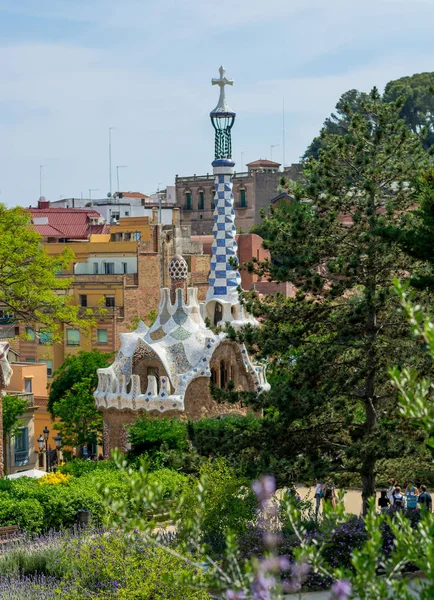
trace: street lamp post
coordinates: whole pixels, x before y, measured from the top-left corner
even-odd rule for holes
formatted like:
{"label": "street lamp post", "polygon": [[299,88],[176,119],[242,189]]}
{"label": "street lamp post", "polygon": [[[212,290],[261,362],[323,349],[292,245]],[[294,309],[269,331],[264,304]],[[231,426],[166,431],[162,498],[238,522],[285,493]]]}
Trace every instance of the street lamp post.
{"label": "street lamp post", "polygon": [[[49,449],[48,444],[50,431],[46,425],[42,433],[39,437],[37,441],[40,453],[45,453],[46,459],[46,472],[49,473],[50,469]],[[62,439],[59,433],[54,438],[56,446],[56,455],[59,452],[62,444]]]}

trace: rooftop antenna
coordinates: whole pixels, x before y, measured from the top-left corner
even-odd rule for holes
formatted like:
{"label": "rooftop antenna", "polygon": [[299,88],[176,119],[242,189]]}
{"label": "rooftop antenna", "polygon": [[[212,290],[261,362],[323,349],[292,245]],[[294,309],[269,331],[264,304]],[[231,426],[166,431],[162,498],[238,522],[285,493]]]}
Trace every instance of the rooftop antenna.
{"label": "rooftop antenna", "polygon": [[39,196],[41,199],[42,195],[42,170],[47,166],[45,165],[40,165],[40,192]]}
{"label": "rooftop antenna", "polygon": [[272,162],[273,148],[280,146],[279,145],[279,144],[274,144],[270,146],[270,159]]}
{"label": "rooftop antenna", "polygon": [[283,172],[285,169],[285,99],[283,96],[282,120],[282,136],[283,156]]}
{"label": "rooftop antenna", "polygon": [[108,128],[109,138],[109,186],[110,195],[112,192],[112,152],[111,135],[111,131],[116,128],[114,127],[110,127]]}
{"label": "rooftop antenna", "polygon": [[89,188],[89,200],[92,200],[92,192],[95,191],[99,191],[99,189],[97,188]]}

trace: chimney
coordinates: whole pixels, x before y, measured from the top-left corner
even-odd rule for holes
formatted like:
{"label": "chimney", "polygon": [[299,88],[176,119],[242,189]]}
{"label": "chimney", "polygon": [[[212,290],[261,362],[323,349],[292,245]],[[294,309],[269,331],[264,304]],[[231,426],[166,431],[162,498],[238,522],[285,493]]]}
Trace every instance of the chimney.
{"label": "chimney", "polygon": [[45,199],[45,197],[41,196],[38,201],[38,209],[46,209],[50,208],[50,202]]}
{"label": "chimney", "polygon": [[172,225],[175,227],[179,227],[180,225],[180,208],[178,207],[174,207],[172,210]]}

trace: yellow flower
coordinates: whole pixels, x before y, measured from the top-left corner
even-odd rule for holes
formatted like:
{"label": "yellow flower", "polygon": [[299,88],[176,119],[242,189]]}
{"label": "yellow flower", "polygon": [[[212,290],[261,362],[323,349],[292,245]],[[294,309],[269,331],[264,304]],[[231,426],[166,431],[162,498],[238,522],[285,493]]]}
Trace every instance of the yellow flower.
{"label": "yellow flower", "polygon": [[65,484],[73,477],[69,474],[64,474],[60,472],[53,472],[45,475],[39,479],[39,485],[43,485],[48,484],[52,485]]}

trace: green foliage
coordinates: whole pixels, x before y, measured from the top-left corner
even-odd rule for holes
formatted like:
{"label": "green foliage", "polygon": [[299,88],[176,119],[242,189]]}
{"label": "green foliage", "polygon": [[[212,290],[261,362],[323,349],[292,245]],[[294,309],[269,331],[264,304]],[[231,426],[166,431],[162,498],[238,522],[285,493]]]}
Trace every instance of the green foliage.
{"label": "green foliage", "polygon": [[121,600],[141,599],[170,600],[204,600],[210,596],[202,592],[193,590],[183,583],[186,578],[193,576],[193,568],[186,561],[173,556],[161,549],[146,545],[139,535],[130,538],[118,532],[113,532],[83,540],[71,539],[61,561],[64,571],[59,591],[63,600],[82,600],[84,590],[94,598],[117,598]]}
{"label": "green foliage", "polygon": [[204,486],[204,491],[202,495],[201,516],[201,532],[205,539],[216,541],[225,539],[227,529],[238,535],[245,531],[249,522],[255,518],[256,502],[248,480],[244,478],[222,458],[209,460],[200,467],[200,479],[185,497],[182,514],[182,518],[187,522],[192,521],[197,510],[197,498],[202,486]]}
{"label": "green foliage", "polygon": [[42,507],[39,502],[36,502],[31,499],[26,499],[18,500],[14,498],[9,498],[2,495],[0,498],[0,526],[15,525],[19,525],[20,529],[32,532],[37,532],[41,530],[43,524],[44,512]]}
{"label": "green foliage", "polygon": [[139,455],[145,452],[152,456],[161,449],[162,445],[171,450],[184,451],[188,449],[187,425],[178,419],[158,418],[153,418],[147,415],[144,415],[128,428],[129,434],[129,440],[132,445],[132,455]]}
{"label": "green foliage", "polygon": [[221,418],[211,418],[188,423],[189,436],[195,450],[202,456],[208,457],[219,456],[225,458],[231,466],[236,467],[240,472],[249,477],[257,477],[263,470],[261,451],[264,443],[263,439],[262,419],[251,414],[247,416],[228,415]]}
{"label": "green foliage", "polygon": [[117,468],[114,462],[110,460],[94,461],[85,459],[75,458],[70,461],[61,465],[57,470],[63,473],[71,475],[76,478],[86,474],[92,473],[96,471],[116,470]]}
{"label": "green foliage", "polygon": [[98,381],[97,374],[97,369],[107,367],[110,358],[110,354],[105,354],[95,349],[90,352],[81,351],[76,355],[68,355],[60,368],[55,371],[53,380],[51,384],[48,404],[48,408],[52,413],[54,403],[63,399],[66,393],[74,387],[79,382],[84,379],[89,380],[89,391],[96,389]]}
{"label": "green foliage", "polygon": [[397,312],[398,304],[393,288],[394,277],[411,272],[414,261],[398,247],[378,235],[378,231],[391,225],[397,228],[415,201],[414,175],[423,167],[427,158],[416,135],[412,133],[400,118],[400,103],[384,103],[375,89],[361,103],[359,113],[346,106],[341,107],[349,122],[346,136],[322,132],[325,145],[317,160],[310,159],[306,195],[310,200],[309,204],[293,203],[289,219],[287,209],[276,208],[262,225],[271,260],[259,265],[258,271],[269,279],[292,282],[299,291],[294,298],[273,297],[262,300],[252,297],[246,306],[262,318],[262,327],[243,336],[250,349],[269,360],[270,393],[263,398],[269,452],[281,459],[298,460],[301,450],[319,475],[342,471],[358,473],[362,479],[364,508],[375,489],[375,465],[378,458],[400,457],[413,451],[415,439],[423,445],[424,433],[402,420],[397,409],[397,392],[391,385],[388,370],[389,363],[416,366],[424,372],[430,372],[431,363],[420,343],[410,336],[410,329],[404,315]]}
{"label": "green foliage", "polygon": [[97,409],[93,395],[92,378],[86,377],[75,383],[70,389],[66,390],[64,396],[60,399],[52,404],[52,412],[53,416],[61,420],[54,423],[54,429],[58,430],[62,437],[62,443],[67,447],[73,447],[79,449],[86,445],[102,443],[103,421],[102,414]]}
{"label": "green foliage", "polygon": [[8,209],[1,203],[0,208],[0,276],[2,284],[0,290],[0,303],[13,313],[15,321],[42,325],[53,334],[53,341],[61,339],[63,330],[57,326],[61,323],[69,323],[88,331],[93,322],[88,318],[80,318],[80,307],[72,305],[70,295],[58,292],[67,290],[70,285],[70,280],[55,277],[62,268],[67,268],[75,257],[69,248],[54,256],[50,256],[41,245],[41,236],[31,228],[30,214],[20,207]]}
{"label": "green foliage", "polygon": [[[399,103],[399,115],[411,132],[418,135],[425,149],[429,149],[434,143],[434,97],[433,93],[434,83],[434,73],[425,72],[390,81],[386,86],[382,99],[385,103]],[[354,89],[346,92],[342,95],[336,105],[336,114],[332,113],[324,122],[323,129],[327,134],[344,136],[349,132],[350,126],[349,114],[364,114],[364,105],[368,98],[368,94]],[[320,150],[326,148],[325,138],[320,135],[314,138],[305,153],[304,158],[318,158]]]}
{"label": "green foliage", "polygon": [[110,355],[101,353],[97,349],[90,352],[81,351],[76,355],[68,356],[60,368],[55,371],[53,381],[51,385],[48,406],[53,417],[61,420],[54,424],[54,428],[60,432],[64,445],[80,449],[85,445],[89,444],[100,443],[102,438],[103,420],[101,413],[97,410],[93,396],[94,391],[97,385],[97,369],[106,367]]}
{"label": "green foliage", "polygon": [[24,399],[17,396],[7,394],[2,397],[2,412],[3,434],[4,437],[13,436],[21,425],[21,421],[17,418],[23,414],[28,405],[27,399]]}
{"label": "green foliage", "polygon": [[384,101],[389,102],[393,102],[400,99],[402,103],[400,114],[401,118],[405,121],[411,131],[417,134],[421,137],[424,147],[428,149],[434,144],[434,96],[433,92],[434,82],[434,73],[430,72],[416,74],[391,81],[386,85],[383,97]]}

